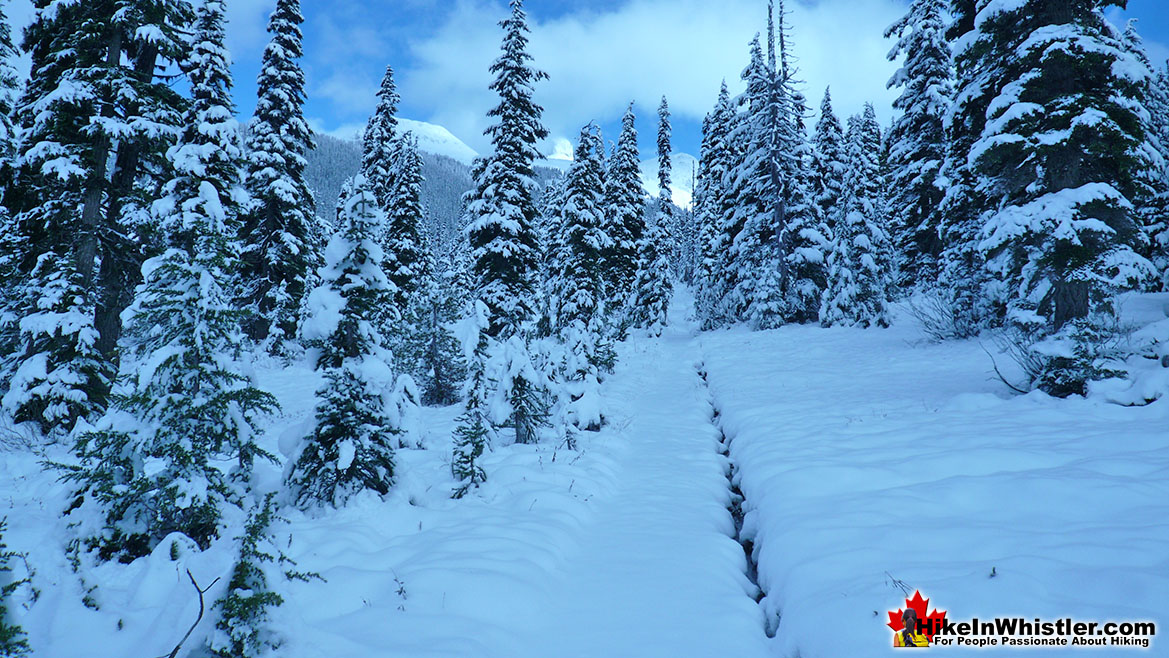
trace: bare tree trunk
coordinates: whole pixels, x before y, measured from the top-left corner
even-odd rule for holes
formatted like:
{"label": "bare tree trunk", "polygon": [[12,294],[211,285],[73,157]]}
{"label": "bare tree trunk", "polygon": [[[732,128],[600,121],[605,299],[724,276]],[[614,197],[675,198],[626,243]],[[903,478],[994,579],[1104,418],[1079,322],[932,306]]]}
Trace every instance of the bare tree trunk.
{"label": "bare tree trunk", "polygon": [[[140,138],[120,145],[113,174],[109,200],[104,222],[103,240],[104,254],[99,279],[101,294],[96,311],[95,327],[98,332],[97,346],[101,354],[113,358],[122,328],[120,316],[132,300],[132,292],[140,277],[140,255],[138,246],[127,240],[121,218],[126,199],[132,193],[140,172],[144,153],[149,145],[146,140]],[[140,82],[150,82],[153,78],[159,53],[156,45],[150,44],[144,46],[135,63],[134,74]],[[134,113],[140,109],[135,105],[129,112]]]}

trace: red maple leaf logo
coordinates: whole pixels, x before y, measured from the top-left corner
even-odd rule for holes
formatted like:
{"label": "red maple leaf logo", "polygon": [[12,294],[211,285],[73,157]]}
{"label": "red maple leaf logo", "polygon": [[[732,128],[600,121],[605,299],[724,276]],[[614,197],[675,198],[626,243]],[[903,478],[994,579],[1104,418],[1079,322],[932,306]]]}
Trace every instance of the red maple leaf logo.
{"label": "red maple leaf logo", "polygon": [[[927,615],[927,610],[929,603],[929,599],[925,599],[921,596],[920,591],[915,591],[914,599],[906,599],[906,606],[912,609],[917,613],[917,617],[921,622],[922,633],[931,643],[937,630],[941,628],[946,616],[946,611],[939,611],[935,609]],[[887,625],[895,632],[901,632],[904,628],[904,623],[902,617],[905,609],[900,609],[888,612],[890,620]]]}

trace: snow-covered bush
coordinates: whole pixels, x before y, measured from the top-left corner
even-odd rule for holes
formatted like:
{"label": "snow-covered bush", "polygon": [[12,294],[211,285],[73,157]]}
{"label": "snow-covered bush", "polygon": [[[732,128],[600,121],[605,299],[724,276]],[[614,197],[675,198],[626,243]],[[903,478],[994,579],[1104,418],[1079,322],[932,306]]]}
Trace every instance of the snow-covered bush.
{"label": "snow-covered bush", "polygon": [[[271,534],[271,525],[280,518],[276,515],[275,494],[269,494],[252,510],[241,537],[239,557],[233,569],[227,592],[213,607],[221,611],[215,630],[208,642],[208,647],[216,658],[256,658],[280,647],[280,639],[265,627],[269,617],[269,610],[283,604],[283,598],[269,587],[267,565],[295,565],[274,544]],[[305,581],[320,576],[287,570],[283,573],[286,578]]]}
{"label": "snow-covered bush", "polygon": [[6,523],[0,519],[0,658],[19,658],[30,654],[30,649],[23,631],[18,625],[8,622],[7,617],[9,604],[13,593],[28,581],[24,580],[9,580],[9,574],[13,571],[9,564],[10,560],[18,555],[9,551],[3,541],[2,536],[6,528]]}

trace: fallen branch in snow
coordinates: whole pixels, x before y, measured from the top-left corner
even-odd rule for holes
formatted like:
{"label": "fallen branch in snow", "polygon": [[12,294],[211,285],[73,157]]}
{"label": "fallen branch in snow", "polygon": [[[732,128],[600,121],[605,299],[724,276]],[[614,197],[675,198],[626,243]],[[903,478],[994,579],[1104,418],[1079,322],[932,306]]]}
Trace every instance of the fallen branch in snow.
{"label": "fallen branch in snow", "polygon": [[886,570],[885,574],[887,578],[886,583],[900,589],[907,598],[912,590],[912,588],[903,581],[894,577]]}
{"label": "fallen branch in snow", "polygon": [[200,588],[189,568],[186,572],[193,586],[198,593],[199,603],[199,612],[197,618],[185,635],[168,655],[164,656],[160,656],[157,658],[176,658],[183,645],[189,638],[204,616],[205,608],[204,596],[221,578],[216,578],[212,583],[205,588]]}
{"label": "fallen branch in snow", "polygon": [[985,347],[980,341],[979,346],[987,355],[990,359],[995,373],[1002,383],[1014,391],[1023,395],[1027,395],[1030,391],[1021,389],[1012,384],[1001,372],[993,355]]}

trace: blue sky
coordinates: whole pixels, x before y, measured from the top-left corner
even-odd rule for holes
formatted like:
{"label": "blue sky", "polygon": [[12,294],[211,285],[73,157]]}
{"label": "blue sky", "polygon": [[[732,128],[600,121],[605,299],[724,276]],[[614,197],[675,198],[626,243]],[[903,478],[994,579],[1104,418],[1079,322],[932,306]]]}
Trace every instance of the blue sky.
{"label": "blue sky", "polygon": [[[697,153],[701,119],[714,103],[722,78],[738,89],[751,37],[766,26],[766,0],[527,0],[536,63],[553,77],[536,88],[552,138],[543,148],[548,152],[566,149],[585,123],[596,120],[613,139],[624,107],[634,100],[645,156],[653,148],[655,109],[662,94],[669,97],[674,114],[676,150]],[[487,68],[496,56],[501,33],[496,23],[507,14],[506,0],[302,0],[306,18],[305,67],[310,92],[306,111],[315,129],[337,135],[355,135],[373,109],[378,82],[387,63],[397,70],[403,117],[441,124],[478,151],[487,150],[485,113],[494,103]],[[817,108],[825,86],[831,85],[839,115],[859,112],[866,99],[874,102],[883,120],[888,120],[894,93],[884,87],[895,66],[884,58],[892,44],[881,37],[885,27],[903,13],[908,0],[788,0],[794,47],[809,103]],[[248,117],[254,105],[255,79],[266,38],[265,25],[276,0],[229,0],[229,42],[235,61],[236,94],[241,116]],[[1169,59],[1169,12],[1164,11],[1165,0],[1130,0],[1128,11],[1112,10],[1108,14],[1117,23],[1136,16],[1155,61]],[[14,0],[8,10],[15,24],[22,25],[31,13],[30,0]]]}

